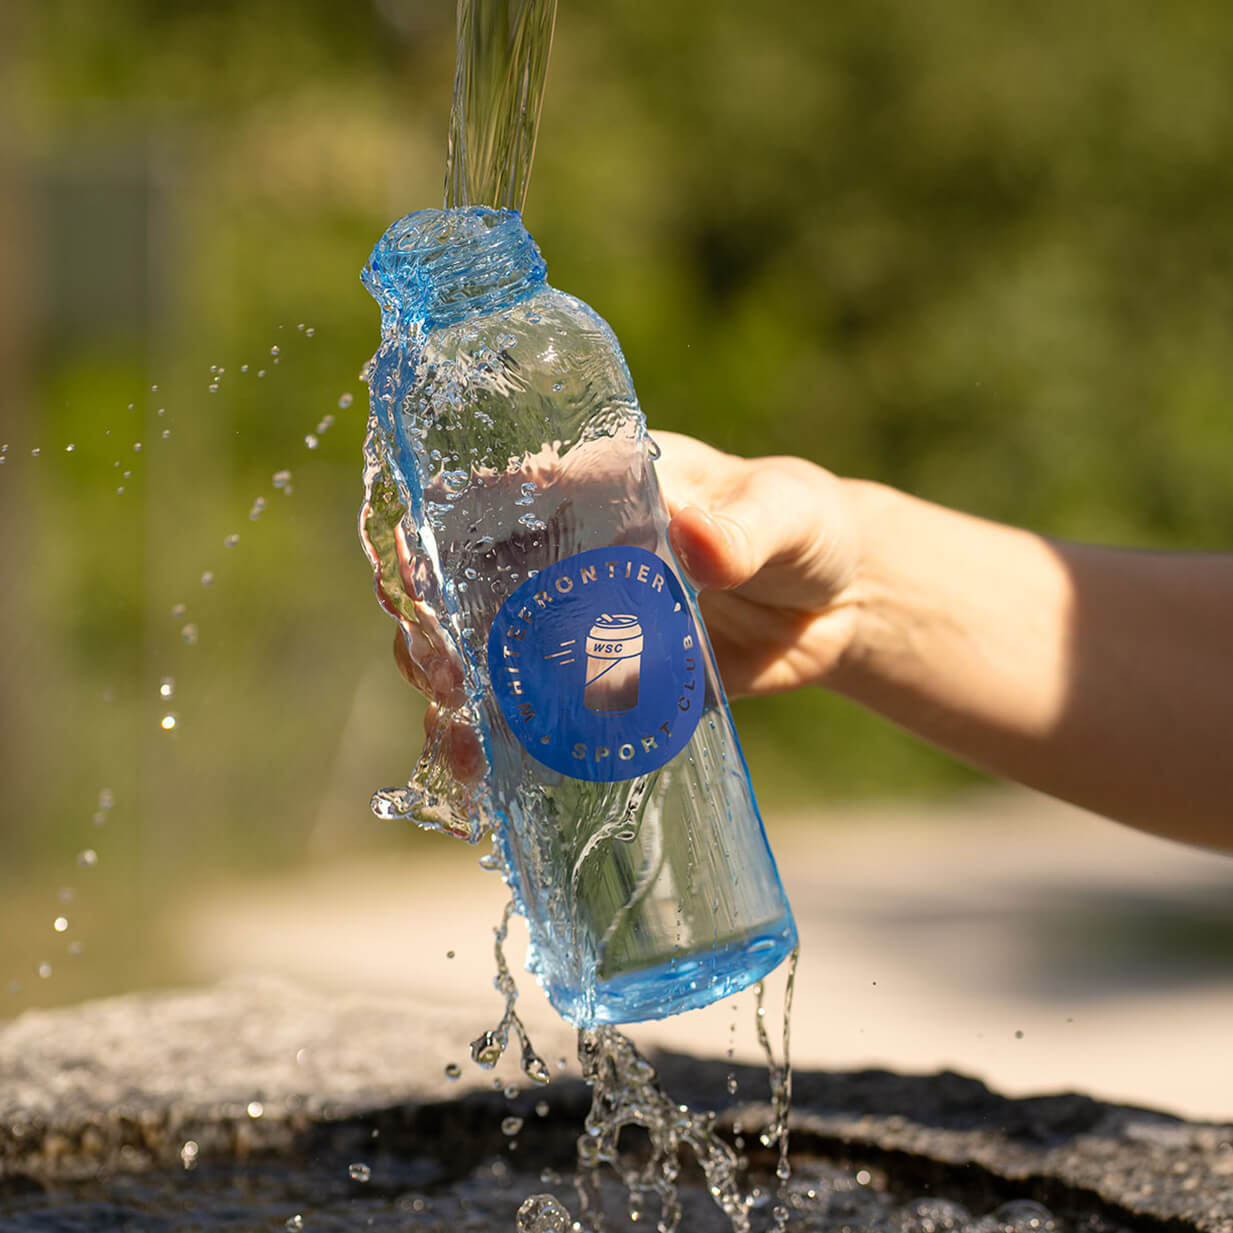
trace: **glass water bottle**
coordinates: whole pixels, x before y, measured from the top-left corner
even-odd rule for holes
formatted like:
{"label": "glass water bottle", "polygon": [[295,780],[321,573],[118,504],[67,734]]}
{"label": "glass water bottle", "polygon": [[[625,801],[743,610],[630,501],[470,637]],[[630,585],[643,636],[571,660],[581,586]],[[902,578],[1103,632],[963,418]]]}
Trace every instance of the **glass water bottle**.
{"label": "glass water bottle", "polygon": [[[371,417],[365,450],[367,493],[360,526],[383,606],[400,621],[412,655],[434,687],[441,713],[407,788],[377,794],[375,809],[474,839],[491,830],[532,941],[527,962],[558,1012],[580,1027],[652,1019],[708,1004],[761,979],[796,947],[796,928],[770,852],[697,603],[669,548],[651,442],[617,338],[592,308],[546,284],[544,260],[516,211],[468,208],[418,211],[393,224],[376,246],[362,278],[381,306],[382,342],[370,368]],[[481,753],[482,776],[458,775],[458,757],[467,745]]]}

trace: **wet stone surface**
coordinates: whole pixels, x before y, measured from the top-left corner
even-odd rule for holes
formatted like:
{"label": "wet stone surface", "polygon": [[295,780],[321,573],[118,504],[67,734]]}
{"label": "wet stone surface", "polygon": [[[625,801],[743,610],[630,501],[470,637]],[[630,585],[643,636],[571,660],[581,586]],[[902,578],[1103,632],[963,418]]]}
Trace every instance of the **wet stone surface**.
{"label": "wet stone surface", "polygon": [[[531,1193],[555,1194],[575,1215],[574,1150],[590,1095],[576,1079],[516,1093],[461,1089],[486,1077],[469,1066],[458,1084],[443,1073],[476,1025],[410,1002],[316,998],[281,986],[261,985],[193,993],[133,996],[57,1012],[34,1012],[0,1028],[0,1230],[9,1231],[202,1230],[514,1230],[518,1207]],[[1117,1230],[1233,1232],[1233,1127],[1196,1124],[1070,1095],[1007,1101],[969,1077],[862,1072],[797,1074],[788,1228],[806,1231],[877,1230],[881,1233],[1047,1233],[1113,1233]],[[771,1227],[773,1158],[756,1144],[768,1107],[727,1104],[728,1063],[671,1055],[657,1059],[665,1089],[683,1102],[720,1110],[720,1125],[740,1125],[760,1198],[753,1227]],[[726,1228],[700,1181],[685,1171],[681,1230],[702,1233]],[[610,1228],[654,1227],[653,1218],[628,1226],[623,1195],[613,1183],[603,1193]],[[765,1089],[765,1074],[736,1067],[741,1094]],[[560,1040],[536,1043],[554,1058],[573,1043],[565,1028]],[[501,1132],[511,1116],[524,1119],[516,1136]]]}

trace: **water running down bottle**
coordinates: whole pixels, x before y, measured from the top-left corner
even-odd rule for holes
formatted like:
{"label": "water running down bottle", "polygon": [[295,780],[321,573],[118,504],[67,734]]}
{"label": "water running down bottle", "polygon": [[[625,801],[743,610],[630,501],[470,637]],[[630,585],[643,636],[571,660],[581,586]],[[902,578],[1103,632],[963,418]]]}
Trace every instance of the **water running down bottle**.
{"label": "water running down bottle", "polygon": [[[382,341],[370,370],[371,408],[361,529],[382,604],[399,620],[424,677],[439,684],[440,717],[407,788],[377,794],[375,809],[475,840],[491,829],[532,939],[528,963],[559,1013],[579,1026],[657,1018],[710,1003],[761,978],[794,949],[797,932],[768,847],[692,588],[683,579],[666,541],[667,518],[652,466],[653,449],[616,336],[587,305],[546,285],[544,261],[516,212],[472,208],[419,211],[391,226],[376,247],[362,277],[382,308]],[[485,771],[477,781],[455,774],[465,737],[481,752]]]}

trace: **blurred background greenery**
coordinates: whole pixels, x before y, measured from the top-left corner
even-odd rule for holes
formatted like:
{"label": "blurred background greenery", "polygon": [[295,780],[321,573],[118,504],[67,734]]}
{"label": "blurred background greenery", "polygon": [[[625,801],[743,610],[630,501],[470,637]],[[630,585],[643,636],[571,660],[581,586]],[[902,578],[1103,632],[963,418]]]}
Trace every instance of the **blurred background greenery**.
{"label": "blurred background greenery", "polygon": [[[445,860],[440,843],[382,829],[366,812],[372,788],[405,780],[419,746],[419,703],[398,679],[355,533],[365,397],[356,373],[376,344],[376,313],[356,277],[371,245],[394,216],[440,201],[454,48],[451,0],[20,0],[0,13],[0,440],[8,445],[0,472],[0,924],[9,1009],[167,979],[154,937],[186,886],[375,845],[423,843],[425,863]],[[562,0],[527,216],[558,285],[595,305],[620,335],[650,421],[746,453],[792,452],[992,517],[1075,538],[1220,549],[1233,543],[1233,228],[1233,8],[1213,0],[989,3],[637,0],[602,6]],[[771,806],[961,791],[978,777],[854,708],[816,692],[736,708],[759,794]],[[66,949],[95,930],[111,953],[108,964],[73,963]],[[116,801],[94,824],[101,789]]]}

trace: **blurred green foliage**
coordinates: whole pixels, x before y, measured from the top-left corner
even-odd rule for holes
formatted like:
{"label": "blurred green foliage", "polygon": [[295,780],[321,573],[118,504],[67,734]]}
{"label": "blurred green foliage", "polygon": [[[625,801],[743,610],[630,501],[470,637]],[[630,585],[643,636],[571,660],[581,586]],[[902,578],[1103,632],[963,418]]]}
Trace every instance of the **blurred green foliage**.
{"label": "blurred green foliage", "polygon": [[[399,686],[354,530],[364,410],[356,372],[376,343],[376,313],[356,278],[371,245],[395,215],[440,201],[453,57],[453,10],[448,1],[29,0],[6,58],[29,308],[18,392],[4,407],[8,596],[6,702],[23,720],[7,727],[4,873],[61,868],[88,841],[94,793],[111,783],[128,821],[108,850],[157,900],[184,872],[295,861],[308,849],[374,841],[367,790],[406,777],[418,744],[417,703]],[[1216,2],[1031,4],[686,0],[595,6],[562,0],[527,218],[548,259],[552,282],[589,300],[618,330],[650,421],[744,453],[792,452],[989,516],[1076,538],[1219,549],[1233,542],[1233,233],[1227,224],[1233,179],[1233,8]],[[852,707],[817,692],[738,706],[738,719],[763,798],[771,803],[954,789],[974,775]],[[177,677],[178,735],[158,730],[162,676]],[[339,419],[310,453],[302,439],[327,412]],[[295,474],[290,498],[270,486],[281,467]],[[189,620],[201,631],[196,648],[178,637]],[[246,513],[260,493],[269,509],[251,524]],[[212,394],[210,364],[227,370]]]}

